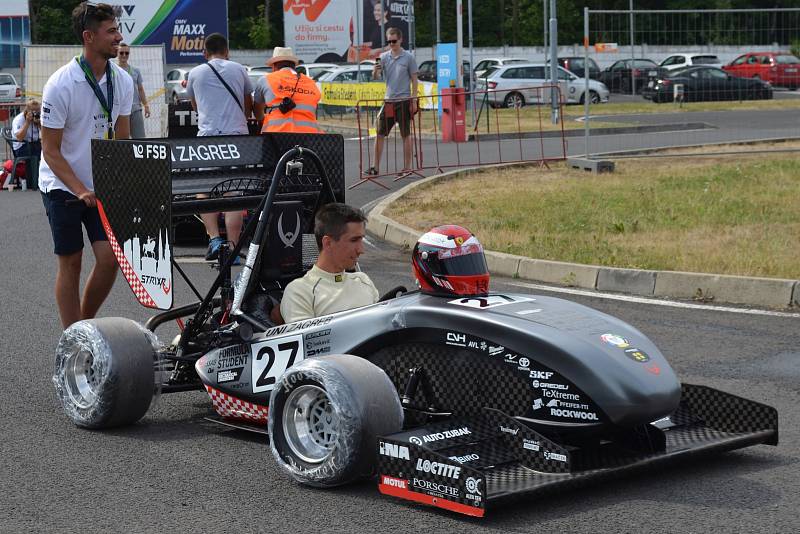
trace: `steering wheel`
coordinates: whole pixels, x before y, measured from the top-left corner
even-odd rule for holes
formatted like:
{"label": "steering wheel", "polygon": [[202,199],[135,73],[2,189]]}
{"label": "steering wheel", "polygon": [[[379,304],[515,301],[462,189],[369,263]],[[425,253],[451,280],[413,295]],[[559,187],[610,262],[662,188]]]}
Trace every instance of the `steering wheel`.
{"label": "steering wheel", "polygon": [[383,302],[400,296],[403,294],[408,292],[408,290],[405,286],[401,285],[391,289],[379,298],[378,302]]}

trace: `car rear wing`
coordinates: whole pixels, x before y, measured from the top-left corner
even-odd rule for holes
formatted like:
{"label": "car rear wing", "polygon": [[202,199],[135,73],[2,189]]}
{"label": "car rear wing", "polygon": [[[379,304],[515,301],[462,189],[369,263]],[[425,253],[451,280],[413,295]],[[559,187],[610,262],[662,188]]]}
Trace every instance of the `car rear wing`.
{"label": "car rear wing", "polygon": [[344,202],[344,160],[342,135],[297,133],[253,136],[215,136],[181,139],[128,140],[121,141],[92,140],[93,177],[101,219],[122,272],[140,303],[148,307],[166,310],[173,305],[173,218],[194,213],[242,210],[256,207],[261,203],[275,175],[292,175],[292,179],[281,182],[274,199],[280,201],[302,200],[319,192],[319,185],[311,179],[305,179],[300,169],[275,171],[280,158],[295,146],[307,148],[317,154],[325,167],[329,183],[337,201]]}

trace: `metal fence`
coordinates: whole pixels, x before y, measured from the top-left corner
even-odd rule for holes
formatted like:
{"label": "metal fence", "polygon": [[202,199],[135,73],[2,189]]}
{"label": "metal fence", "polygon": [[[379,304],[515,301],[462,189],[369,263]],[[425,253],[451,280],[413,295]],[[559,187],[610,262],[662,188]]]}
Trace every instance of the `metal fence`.
{"label": "metal fence", "polygon": [[[621,152],[645,150],[660,147],[707,147],[702,149],[676,150],[672,154],[737,153],[742,149],[720,148],[716,145],[746,141],[799,138],[800,130],[800,61],[789,53],[792,46],[800,46],[800,9],[658,10],[589,10],[584,10],[584,62],[601,64],[599,71],[586,70],[586,84],[591,75],[606,84],[612,93],[608,104],[585,105],[583,110],[569,114],[564,120],[582,120],[584,130],[583,147],[573,144],[571,152],[589,157],[619,157]],[[669,53],[676,48],[684,49],[683,53]]]}
{"label": "metal fence", "polygon": [[[401,134],[399,120],[388,119],[383,100],[360,100],[356,106],[355,133],[360,147],[359,178],[350,189],[368,182],[388,189],[390,184],[411,176],[451,169],[513,163],[537,163],[545,167],[551,162],[566,160],[567,152],[563,123],[554,125],[550,123],[550,100],[554,87],[549,84],[527,87],[515,87],[513,91],[485,91],[463,92],[456,95],[439,93],[416,99],[418,111],[411,119],[406,143],[410,146],[410,155]],[[477,122],[472,127],[465,111],[474,103]],[[560,101],[559,108],[563,108],[564,96],[557,85],[554,91]],[[436,106],[441,99],[443,110],[440,114]],[[376,146],[379,142],[382,146],[379,160]],[[388,131],[388,135],[378,136],[379,131]],[[392,129],[387,126],[390,121],[396,123]]]}

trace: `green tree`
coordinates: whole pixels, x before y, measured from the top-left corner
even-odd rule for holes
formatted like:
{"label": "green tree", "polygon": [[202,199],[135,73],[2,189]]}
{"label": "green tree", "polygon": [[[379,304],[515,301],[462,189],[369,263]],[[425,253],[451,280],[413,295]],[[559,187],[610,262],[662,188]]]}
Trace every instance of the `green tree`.
{"label": "green tree", "polygon": [[29,7],[31,18],[31,39],[33,44],[78,44],[78,38],[73,32],[71,20],[71,13],[77,2],[64,5],[63,0],[30,0]]}

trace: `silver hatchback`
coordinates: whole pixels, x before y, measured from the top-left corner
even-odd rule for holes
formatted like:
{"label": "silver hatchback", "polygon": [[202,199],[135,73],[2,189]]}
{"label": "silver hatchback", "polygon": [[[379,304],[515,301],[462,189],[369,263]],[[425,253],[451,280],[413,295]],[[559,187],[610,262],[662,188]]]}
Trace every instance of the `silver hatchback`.
{"label": "silver hatchback", "polygon": [[166,76],[166,82],[165,91],[169,103],[176,104],[183,101],[189,101],[190,99],[186,89],[188,81],[188,76],[191,69],[182,68],[178,68],[169,71]]}
{"label": "silver hatchback", "polygon": [[[485,91],[490,107],[519,107],[529,104],[541,104],[550,102],[550,91],[542,87],[550,84],[549,77],[549,67],[542,64],[525,63],[495,67],[486,73],[484,78],[478,78],[476,90]],[[585,80],[558,66],[558,82],[562,103],[583,103],[586,95]],[[604,84],[595,80],[589,80],[589,97],[591,103],[608,102],[609,90]]]}
{"label": "silver hatchback", "polygon": [[21,90],[12,74],[8,73],[0,73],[0,101],[13,101],[22,97]]}

